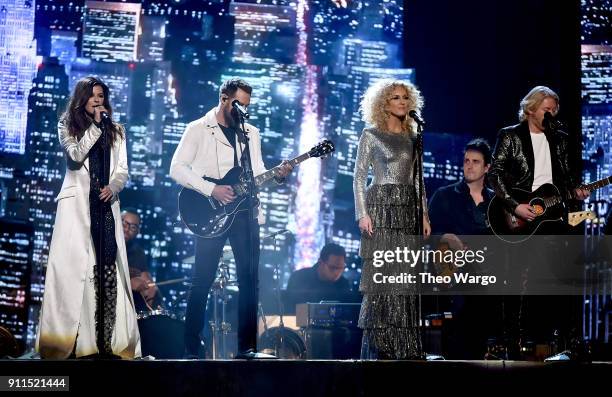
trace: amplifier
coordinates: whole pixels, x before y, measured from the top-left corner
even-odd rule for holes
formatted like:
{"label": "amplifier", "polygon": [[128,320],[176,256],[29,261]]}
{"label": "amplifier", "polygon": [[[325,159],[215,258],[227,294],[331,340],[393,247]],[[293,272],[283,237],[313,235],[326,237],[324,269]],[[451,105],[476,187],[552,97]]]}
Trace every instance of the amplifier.
{"label": "amplifier", "polygon": [[356,328],[358,320],[361,305],[358,303],[347,303],[324,302],[320,303],[303,303],[297,304],[296,309],[297,325],[300,327],[311,327],[326,328],[343,327]]}

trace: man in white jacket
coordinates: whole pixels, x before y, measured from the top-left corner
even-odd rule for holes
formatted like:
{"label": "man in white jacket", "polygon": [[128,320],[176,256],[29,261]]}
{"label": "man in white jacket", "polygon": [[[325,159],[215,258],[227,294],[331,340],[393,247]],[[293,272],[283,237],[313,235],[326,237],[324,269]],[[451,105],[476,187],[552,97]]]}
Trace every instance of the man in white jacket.
{"label": "man in white jacket", "polygon": [[[239,117],[232,104],[236,99],[243,107],[248,107],[251,99],[252,87],[242,79],[231,79],[224,82],[220,88],[219,104],[203,117],[190,123],[187,127],[175,152],[171,164],[170,175],[176,182],[205,196],[214,198],[225,205],[237,199],[231,185],[218,185],[202,178],[207,177],[221,180],[232,167],[241,165],[242,155],[245,145],[241,142]],[[198,358],[201,344],[200,332],[204,325],[204,316],[207,297],[213,282],[225,242],[229,238],[236,262],[240,294],[239,299],[238,350],[242,357],[252,357],[256,347],[258,289],[256,272],[251,271],[249,240],[254,242],[255,262],[259,261],[259,224],[254,218],[249,226],[248,212],[241,212],[236,217],[228,231],[218,238],[197,238],[195,263],[191,288],[187,308],[185,330],[185,358]],[[249,149],[254,177],[266,172],[261,153],[261,142],[258,129],[245,122],[245,131],[249,140]],[[292,166],[284,161],[278,174],[282,178],[290,174]],[[250,240],[247,232],[250,228],[253,234]],[[258,220],[263,220],[261,213]]]}

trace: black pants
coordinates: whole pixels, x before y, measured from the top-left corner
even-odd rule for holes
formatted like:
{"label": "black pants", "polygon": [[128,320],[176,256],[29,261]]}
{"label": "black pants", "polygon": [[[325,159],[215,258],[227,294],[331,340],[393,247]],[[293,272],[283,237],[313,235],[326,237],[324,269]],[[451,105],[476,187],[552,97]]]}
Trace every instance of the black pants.
{"label": "black pants", "polygon": [[193,271],[192,283],[187,306],[185,330],[185,353],[189,355],[198,355],[198,350],[201,341],[200,334],[205,322],[205,310],[209,292],[214,280],[224,245],[228,237],[230,242],[236,263],[239,290],[238,309],[238,351],[242,352],[251,348],[256,349],[257,327],[258,279],[257,271],[259,259],[259,227],[256,220],[252,221],[253,240],[255,245],[255,263],[252,269],[250,262],[251,251],[247,232],[248,228],[248,216],[246,212],[242,212],[235,219],[229,230],[221,237],[209,239],[198,238],[196,245],[195,265]]}

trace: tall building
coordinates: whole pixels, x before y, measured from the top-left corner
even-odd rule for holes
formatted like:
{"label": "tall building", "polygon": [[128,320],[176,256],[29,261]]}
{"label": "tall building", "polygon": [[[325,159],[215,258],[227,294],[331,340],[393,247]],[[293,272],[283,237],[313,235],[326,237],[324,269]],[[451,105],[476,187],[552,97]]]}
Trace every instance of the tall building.
{"label": "tall building", "polygon": [[[341,1],[313,0],[309,3],[308,19],[309,41],[308,48],[313,63],[319,65],[329,65],[336,61],[337,52],[343,40],[348,39],[359,39],[369,41],[383,41],[401,46],[403,35],[403,1],[399,0],[375,1]],[[401,64],[393,67],[401,67]]]}
{"label": "tall building", "polygon": [[26,149],[26,128],[28,112],[28,97],[36,71],[37,62],[36,51],[36,43],[34,39],[34,2],[26,0],[5,0],[0,7],[0,87],[0,148],[0,152],[16,154],[24,154]]}
{"label": "tall building", "polygon": [[[39,67],[29,98],[28,135],[28,145],[26,178],[22,179],[27,189],[19,189],[19,200],[28,203],[28,220],[34,228],[32,247],[32,315],[30,321],[34,327],[38,320],[37,309],[42,301],[42,294],[44,287],[44,266],[46,266],[55,217],[56,207],[55,198],[61,188],[66,166],[63,150],[59,142],[57,131],[58,116],[65,108],[68,97],[68,78],[63,67],[56,58],[45,58]],[[34,335],[32,331],[28,339],[33,340]]]}
{"label": "tall building", "polygon": [[100,62],[135,61],[137,58],[137,51],[138,33],[141,9],[141,4],[128,3],[93,1],[87,1],[86,4],[83,25],[82,56]]}
{"label": "tall building", "polygon": [[294,56],[297,48],[296,17],[295,10],[287,6],[256,4],[232,2],[229,12],[235,17],[234,50],[233,61],[247,63],[256,62],[269,64],[282,63],[290,64],[295,62]]}
{"label": "tall building", "polygon": [[401,58],[398,57],[398,45],[382,41],[371,41],[359,39],[345,39],[340,42],[339,50],[337,53],[337,59],[334,69],[334,74],[340,74],[344,75],[348,73],[353,66],[375,68],[398,68],[402,66]]}
{"label": "tall building", "polygon": [[32,227],[25,222],[15,221],[4,218],[0,220],[0,324],[9,330],[17,340],[22,353],[26,344],[30,301],[30,275],[31,271]]}
{"label": "tall building", "polygon": [[51,35],[51,47],[50,56],[57,58],[60,64],[64,65],[66,73],[69,76],[72,64],[77,59],[77,49],[78,33],[73,31],[52,30]]}
{"label": "tall building", "polygon": [[[610,28],[612,20],[612,0],[581,0],[581,64],[582,100],[583,182],[588,183],[612,175],[612,32]],[[582,326],[583,338],[593,344],[610,342],[611,335],[606,309],[612,301],[612,293],[605,282],[596,287],[586,289],[583,304],[583,319]],[[587,208],[594,211],[600,217],[597,222],[586,221],[587,236],[596,237],[601,231],[611,210],[612,187],[608,186],[594,192],[587,200]],[[588,263],[586,272],[596,279],[601,277],[602,269],[610,269],[610,260],[594,263]]]}
{"label": "tall building", "polygon": [[142,61],[149,61],[154,62],[163,61],[163,54],[166,37],[166,30],[167,20],[165,17],[155,16],[144,16],[142,19],[141,32],[139,40],[138,51],[139,52],[138,59]]}
{"label": "tall building", "polygon": [[[582,74],[582,102],[583,158],[585,166],[584,173],[584,182],[592,182],[612,175],[612,46],[600,45],[583,45],[581,58]],[[612,195],[612,187],[609,186],[594,192],[593,198],[607,203]],[[603,208],[599,208],[599,212],[603,215],[608,211],[607,204]]]}
{"label": "tall building", "polygon": [[162,185],[168,172],[168,168],[163,167],[164,151],[164,131],[167,118],[174,118],[177,111],[172,83],[171,66],[169,62],[142,62],[134,65],[131,94],[130,101],[135,104],[131,108],[129,125],[126,126],[128,130],[128,148],[130,164],[130,181],[136,187],[150,187]]}

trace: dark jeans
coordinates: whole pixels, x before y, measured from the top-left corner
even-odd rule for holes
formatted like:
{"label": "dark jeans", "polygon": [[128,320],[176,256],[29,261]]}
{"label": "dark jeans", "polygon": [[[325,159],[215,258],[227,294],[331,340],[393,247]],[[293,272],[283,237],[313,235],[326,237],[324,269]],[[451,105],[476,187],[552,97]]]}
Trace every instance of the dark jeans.
{"label": "dark jeans", "polygon": [[249,261],[251,253],[247,231],[248,227],[248,215],[244,212],[237,216],[229,230],[221,237],[209,239],[198,238],[196,245],[195,265],[193,271],[192,283],[187,306],[185,329],[185,355],[197,355],[201,340],[200,335],[205,323],[205,310],[209,292],[214,281],[223,248],[228,237],[235,257],[239,289],[238,310],[238,351],[242,352],[251,348],[256,349],[257,327],[258,277],[257,271],[259,259],[259,226],[256,219],[252,222],[253,240],[255,244],[255,263],[252,269]]}

